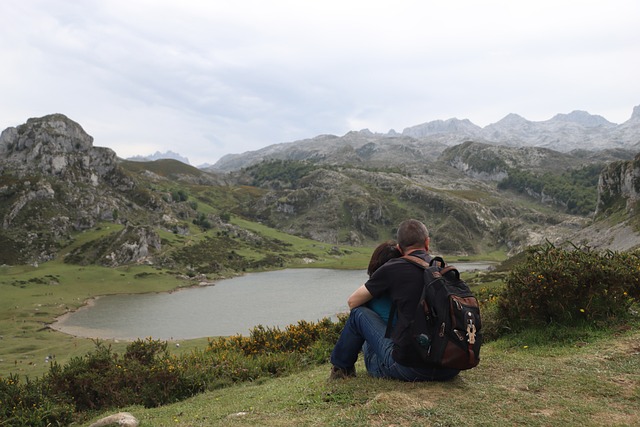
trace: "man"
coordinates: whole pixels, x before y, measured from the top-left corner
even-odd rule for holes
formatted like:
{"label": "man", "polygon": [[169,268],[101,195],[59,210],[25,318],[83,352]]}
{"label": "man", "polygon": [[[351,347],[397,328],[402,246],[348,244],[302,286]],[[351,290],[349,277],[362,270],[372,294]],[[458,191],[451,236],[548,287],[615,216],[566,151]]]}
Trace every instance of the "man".
{"label": "man", "polygon": [[[447,380],[456,376],[459,370],[427,367],[412,350],[411,345],[405,345],[410,323],[423,288],[423,269],[402,259],[392,259],[375,271],[368,281],[354,292],[348,299],[350,315],[331,355],[332,370],[330,378],[335,379],[355,376],[355,364],[359,351],[363,349],[365,365],[369,374],[375,377],[392,378],[407,381],[422,381]],[[419,221],[411,219],[403,222],[399,225],[397,233],[398,248],[403,255],[419,257],[428,262],[431,258],[428,254],[430,240],[426,226]],[[382,295],[387,291],[396,308],[397,319],[390,338],[385,338],[387,324],[374,312],[363,305],[371,299]]]}

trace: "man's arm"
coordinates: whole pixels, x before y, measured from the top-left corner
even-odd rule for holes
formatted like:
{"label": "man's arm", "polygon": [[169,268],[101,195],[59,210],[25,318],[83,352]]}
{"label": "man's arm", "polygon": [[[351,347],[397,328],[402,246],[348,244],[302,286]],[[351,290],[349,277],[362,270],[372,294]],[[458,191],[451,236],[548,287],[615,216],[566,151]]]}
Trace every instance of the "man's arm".
{"label": "man's arm", "polygon": [[372,299],[373,297],[364,284],[363,284],[349,297],[347,302],[350,309],[360,306]]}

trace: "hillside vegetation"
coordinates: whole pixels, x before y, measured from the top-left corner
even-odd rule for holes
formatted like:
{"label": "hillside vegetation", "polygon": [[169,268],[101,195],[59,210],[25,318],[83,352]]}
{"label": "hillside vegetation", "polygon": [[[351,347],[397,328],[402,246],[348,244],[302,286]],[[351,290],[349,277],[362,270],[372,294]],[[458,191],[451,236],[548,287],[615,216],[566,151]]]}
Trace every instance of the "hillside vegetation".
{"label": "hillside vegetation", "polygon": [[[623,194],[626,185],[598,187],[599,172],[604,166],[602,156],[554,152],[545,148],[496,146],[471,140],[450,148],[408,137],[386,137],[387,147],[376,134],[353,132],[341,138],[325,136],[308,142],[309,151],[286,146],[289,158],[265,157],[260,160],[254,156],[250,165],[223,175],[200,170],[175,160],[136,162],[119,160],[111,150],[92,146],[93,139],[76,123],[62,115],[56,114],[34,119],[4,132],[0,146],[0,264],[15,265],[48,262],[63,254],[68,264],[115,266],[144,263],[194,276],[236,274],[256,268],[272,268],[314,260],[303,252],[291,251],[281,238],[274,239],[241,224],[263,224],[282,233],[330,245],[369,246],[393,237],[395,225],[407,218],[421,219],[437,238],[433,239],[433,250],[447,255],[470,256],[500,251],[511,254],[547,240],[557,243],[572,239],[591,222],[597,205],[632,199],[636,196]],[[618,203],[615,209],[633,213],[630,206]],[[607,171],[624,173],[633,169],[618,167]],[[629,178],[616,177],[626,183]]]}
{"label": "hillside vegetation", "polygon": [[509,170],[508,176],[498,183],[498,189],[508,189],[538,197],[565,208],[567,213],[582,215],[588,215],[595,212],[598,197],[597,186],[599,177],[604,165],[600,164],[593,164],[580,169],[565,171],[560,174],[546,173],[539,175],[525,171]]}

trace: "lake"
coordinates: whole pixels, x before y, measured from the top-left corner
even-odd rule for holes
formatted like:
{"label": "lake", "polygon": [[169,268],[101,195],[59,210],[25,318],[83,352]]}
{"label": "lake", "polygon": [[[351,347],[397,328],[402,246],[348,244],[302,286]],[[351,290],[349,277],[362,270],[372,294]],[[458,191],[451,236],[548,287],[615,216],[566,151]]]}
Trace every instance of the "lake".
{"label": "lake", "polygon": [[[283,328],[300,320],[317,321],[325,317],[335,318],[338,313],[348,312],[346,300],[355,289],[366,281],[367,277],[365,270],[299,269],[286,269],[276,271],[253,273],[230,279],[221,280],[212,286],[194,287],[167,293],[104,296],[72,313],[68,313],[57,320],[52,327],[65,333],[84,337],[127,340],[150,337],[162,340],[178,340],[239,334],[248,335],[249,331],[257,325]],[[460,271],[488,268],[489,263],[455,263]]]}

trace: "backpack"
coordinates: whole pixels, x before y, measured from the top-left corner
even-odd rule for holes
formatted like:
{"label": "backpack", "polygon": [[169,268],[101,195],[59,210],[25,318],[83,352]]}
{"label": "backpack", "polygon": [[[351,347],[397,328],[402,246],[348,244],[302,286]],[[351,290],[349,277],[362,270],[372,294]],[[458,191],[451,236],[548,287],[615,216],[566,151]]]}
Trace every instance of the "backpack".
{"label": "backpack", "polygon": [[[411,341],[397,344],[411,349],[418,355],[424,366],[464,370],[478,366],[480,349],[482,341],[480,312],[478,302],[468,286],[460,277],[458,270],[451,266],[446,266],[442,257],[435,257],[430,264],[418,257],[402,256],[404,260],[424,269],[424,281],[423,290],[415,310],[414,318],[411,320],[408,333],[403,334],[405,340]],[[392,305],[386,336],[390,336],[394,307]]]}

